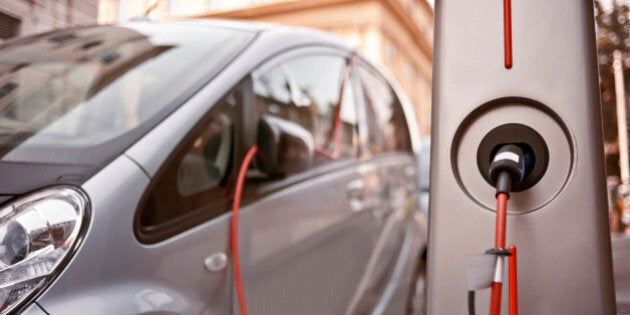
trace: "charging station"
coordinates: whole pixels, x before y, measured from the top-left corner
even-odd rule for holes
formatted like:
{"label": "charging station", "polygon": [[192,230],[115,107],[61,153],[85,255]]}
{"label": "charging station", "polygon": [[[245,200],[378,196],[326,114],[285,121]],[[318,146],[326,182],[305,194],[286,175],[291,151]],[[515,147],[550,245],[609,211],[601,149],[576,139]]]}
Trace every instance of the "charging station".
{"label": "charging station", "polygon": [[[428,314],[467,314],[467,257],[483,252],[492,246],[495,229],[495,189],[489,176],[489,165],[501,146],[511,144],[518,146],[526,157],[524,179],[512,187],[507,210],[507,242],[518,245],[518,311],[524,314],[615,314],[615,302],[609,233],[593,7],[592,0],[506,0],[500,1],[436,0],[430,204],[430,235],[428,257]],[[488,314],[490,303],[490,290],[484,290],[477,293],[475,311]],[[506,302],[501,305],[502,314],[508,314]],[[509,296],[504,285],[503,296]]]}

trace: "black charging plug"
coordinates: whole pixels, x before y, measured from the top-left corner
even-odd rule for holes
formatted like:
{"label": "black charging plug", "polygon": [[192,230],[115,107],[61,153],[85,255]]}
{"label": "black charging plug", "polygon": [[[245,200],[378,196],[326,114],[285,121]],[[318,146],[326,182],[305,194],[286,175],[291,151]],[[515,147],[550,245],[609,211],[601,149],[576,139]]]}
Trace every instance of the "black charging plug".
{"label": "black charging plug", "polygon": [[526,190],[537,184],[542,178],[547,170],[549,159],[549,152],[546,144],[543,138],[534,130],[527,126],[519,124],[505,124],[492,129],[482,140],[477,151],[477,165],[483,177],[490,185],[495,186],[496,178],[493,182],[490,178],[490,164],[500,148],[510,144],[517,146],[521,149],[524,155],[525,171],[524,179],[519,183],[512,182],[512,192],[518,192]]}
{"label": "black charging plug", "polygon": [[512,189],[512,185],[517,185],[523,181],[526,175],[527,166],[525,153],[518,145],[512,144],[508,144],[500,147],[493,156],[489,168],[489,176],[490,180],[495,187],[497,193],[505,193],[509,195]]}

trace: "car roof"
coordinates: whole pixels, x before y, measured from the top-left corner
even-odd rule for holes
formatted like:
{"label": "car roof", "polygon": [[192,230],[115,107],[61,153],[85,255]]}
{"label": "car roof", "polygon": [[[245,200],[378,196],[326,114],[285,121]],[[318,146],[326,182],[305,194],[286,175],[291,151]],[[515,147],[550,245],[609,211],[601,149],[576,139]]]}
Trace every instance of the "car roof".
{"label": "car roof", "polygon": [[348,44],[332,32],[304,27],[280,24],[247,20],[228,19],[218,18],[204,18],[186,19],[180,18],[153,20],[151,19],[140,18],[114,24],[124,26],[127,25],[141,23],[154,23],[162,25],[187,25],[200,27],[233,29],[240,31],[256,33],[271,33],[275,36],[267,36],[259,38],[265,40],[276,36],[283,37],[299,37],[307,40],[313,42],[337,46],[349,50],[353,50]]}
{"label": "car roof", "polygon": [[141,22],[165,24],[170,24],[189,25],[226,28],[233,29],[242,31],[257,32],[276,29],[286,27],[285,25],[246,20],[227,19],[215,18],[196,18],[192,19],[176,18],[154,20],[150,19],[139,18],[117,23],[120,25],[124,25],[128,23],[134,23]]}

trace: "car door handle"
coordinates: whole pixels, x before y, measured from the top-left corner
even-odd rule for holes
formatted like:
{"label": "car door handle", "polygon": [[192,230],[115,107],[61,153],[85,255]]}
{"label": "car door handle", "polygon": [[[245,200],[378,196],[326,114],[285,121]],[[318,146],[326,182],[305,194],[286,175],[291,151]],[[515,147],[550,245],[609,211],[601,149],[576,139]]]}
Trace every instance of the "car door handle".
{"label": "car door handle", "polygon": [[217,252],[208,256],[204,261],[204,265],[207,271],[212,272],[218,272],[224,270],[227,265],[228,260],[227,255],[223,252]]}

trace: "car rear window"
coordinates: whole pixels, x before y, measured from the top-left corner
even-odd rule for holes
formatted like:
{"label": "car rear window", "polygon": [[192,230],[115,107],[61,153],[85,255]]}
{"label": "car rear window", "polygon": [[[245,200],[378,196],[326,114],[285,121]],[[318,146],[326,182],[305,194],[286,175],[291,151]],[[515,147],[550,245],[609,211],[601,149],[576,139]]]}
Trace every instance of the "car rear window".
{"label": "car rear window", "polygon": [[224,28],[167,23],[134,22],[121,25],[78,28],[37,35],[3,43],[0,47],[0,155],[3,161],[39,163],[95,164],[95,160],[115,156],[205,84],[236,56],[254,37],[254,33]]}

